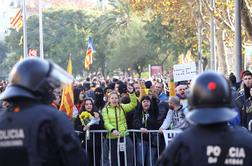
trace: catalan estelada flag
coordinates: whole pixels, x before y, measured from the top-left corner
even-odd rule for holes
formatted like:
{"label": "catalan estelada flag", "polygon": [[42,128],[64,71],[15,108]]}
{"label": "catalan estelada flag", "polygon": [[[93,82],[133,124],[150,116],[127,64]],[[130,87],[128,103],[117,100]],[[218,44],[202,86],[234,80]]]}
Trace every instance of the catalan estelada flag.
{"label": "catalan estelada flag", "polygon": [[88,45],[85,58],[84,65],[84,66],[86,70],[90,70],[90,68],[93,62],[93,53],[94,51],[92,43],[92,39],[90,36],[88,40]]}
{"label": "catalan estelada flag", "polygon": [[[60,110],[66,113],[69,118],[71,119],[72,117],[74,105],[73,89],[73,85],[71,84],[63,88],[62,97],[61,99]],[[71,56],[70,56],[68,61],[67,72],[72,75],[72,63]]]}
{"label": "catalan estelada flag", "polygon": [[10,24],[11,28],[16,29],[18,31],[23,25],[22,14],[21,9],[18,9],[15,13],[15,14],[11,19]]}

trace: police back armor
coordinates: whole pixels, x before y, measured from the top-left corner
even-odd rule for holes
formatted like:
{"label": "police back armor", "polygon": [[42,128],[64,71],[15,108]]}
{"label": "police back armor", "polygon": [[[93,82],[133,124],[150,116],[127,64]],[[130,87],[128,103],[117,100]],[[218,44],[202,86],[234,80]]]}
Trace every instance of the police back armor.
{"label": "police back armor", "polygon": [[0,112],[0,166],[65,166],[76,165],[74,166],[84,165],[84,156],[81,150],[79,141],[75,134],[70,122],[64,114],[50,106],[45,105],[29,104],[20,108],[10,109]]}
{"label": "police back armor", "polygon": [[252,136],[249,132],[242,128],[238,127],[231,127],[226,124],[215,124],[206,126],[202,125],[198,125],[187,130],[183,133],[179,135],[174,139],[166,150],[161,156],[158,162],[158,166],[170,166],[168,165],[177,166],[205,166],[209,165],[220,166],[252,166],[252,159],[250,155],[252,154],[252,143],[251,145]]}

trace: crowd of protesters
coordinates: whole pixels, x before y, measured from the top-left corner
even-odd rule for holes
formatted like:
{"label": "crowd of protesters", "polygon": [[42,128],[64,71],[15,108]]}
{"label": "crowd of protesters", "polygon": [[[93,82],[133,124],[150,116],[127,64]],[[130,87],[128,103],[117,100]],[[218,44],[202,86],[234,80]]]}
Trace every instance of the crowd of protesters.
{"label": "crowd of protesters", "polygon": [[[89,165],[101,165],[101,157],[104,165],[117,165],[118,160],[122,161],[120,165],[124,164],[123,156],[117,156],[117,138],[121,140],[126,138],[126,155],[127,165],[133,165],[133,159],[135,156],[136,165],[143,165],[143,161],[147,165],[154,165],[157,160],[157,145],[160,149],[159,154],[165,147],[164,138],[160,136],[160,141],[158,146],[153,140],[149,145],[149,139],[155,140],[155,137],[149,136],[148,130],[159,130],[161,136],[162,131],[167,129],[184,131],[192,125],[185,120],[185,115],[188,111],[187,97],[189,92],[190,81],[184,81],[176,83],[176,89],[175,87],[176,96],[169,96],[169,84],[163,79],[154,79],[150,80],[123,78],[122,79],[116,78],[109,80],[94,78],[86,78],[83,82],[78,81],[74,82],[74,102],[73,121],[75,130],[80,132],[80,139],[88,145],[86,146],[89,158]],[[252,118],[252,73],[249,71],[244,71],[242,74],[241,82],[237,82],[233,72],[227,78],[232,86],[233,98],[233,106],[239,114],[236,118],[230,121],[230,125],[240,125],[247,128],[249,122]],[[54,99],[52,105],[59,109],[61,97],[61,90],[59,89],[54,91]],[[142,133],[136,136],[136,144],[134,149],[132,141],[132,135],[126,131],[129,129],[134,129],[138,130]],[[102,134],[91,134],[87,137],[88,130],[107,130],[106,139],[101,139]],[[7,81],[0,81],[1,92],[7,87]],[[1,104],[3,108],[9,105],[1,100]],[[93,119],[87,122],[84,120],[89,116]],[[109,158],[109,153],[111,153],[111,158]],[[136,152],[132,151],[136,148]]]}

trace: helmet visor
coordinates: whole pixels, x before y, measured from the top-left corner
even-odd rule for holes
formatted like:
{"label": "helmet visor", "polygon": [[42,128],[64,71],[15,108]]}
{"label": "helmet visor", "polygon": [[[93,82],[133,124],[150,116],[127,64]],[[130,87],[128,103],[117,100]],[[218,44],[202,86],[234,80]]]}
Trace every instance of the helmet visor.
{"label": "helmet visor", "polygon": [[54,86],[55,88],[62,87],[63,87],[72,83],[73,81],[73,76],[68,73],[63,69],[61,67],[54,63],[50,63],[51,65],[51,73],[50,71],[48,79],[51,79],[51,81],[49,81],[55,85],[51,85]]}

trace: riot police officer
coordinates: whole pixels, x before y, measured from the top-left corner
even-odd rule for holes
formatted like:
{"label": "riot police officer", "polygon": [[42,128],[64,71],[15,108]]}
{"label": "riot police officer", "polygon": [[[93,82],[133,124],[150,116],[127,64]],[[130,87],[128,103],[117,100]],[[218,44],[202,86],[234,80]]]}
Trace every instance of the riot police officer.
{"label": "riot police officer", "polygon": [[252,153],[252,143],[251,145],[252,136],[249,132],[242,128],[229,126],[227,122],[235,117],[237,114],[231,107],[232,96],[230,86],[224,77],[217,73],[208,71],[201,74],[195,79],[191,86],[191,89],[189,97],[189,104],[192,110],[185,116],[194,126],[177,136],[171,143],[161,156],[158,162],[157,166],[166,166],[170,165],[175,166],[197,166],[214,165],[218,166],[231,165],[235,165],[252,166],[252,159],[250,156]]}
{"label": "riot police officer", "polygon": [[54,89],[70,83],[72,82],[72,77],[61,68],[52,62],[33,57],[34,58],[27,58],[17,63],[13,68],[9,76],[9,81],[10,83],[4,92],[0,96],[0,100],[8,101],[9,107],[0,113],[0,165],[5,166],[85,166],[84,158],[84,154],[81,149],[80,143],[74,132],[73,126],[64,113],[55,109],[48,104],[53,101],[52,93]]}

